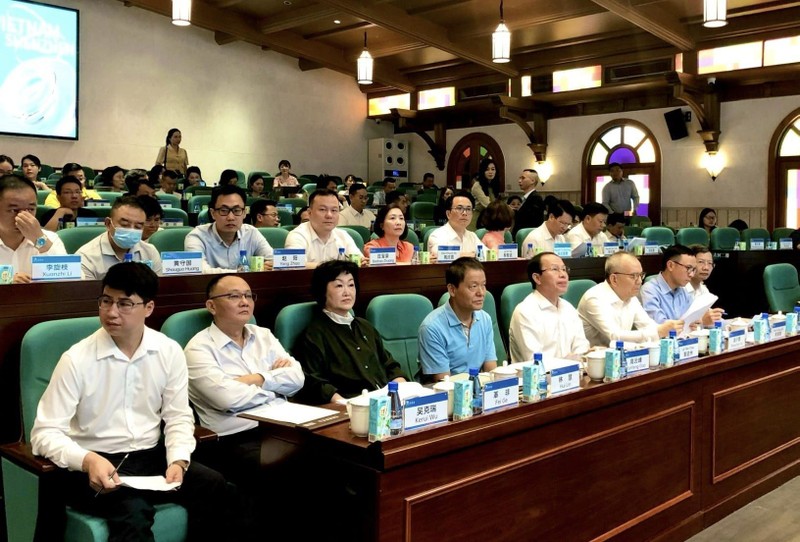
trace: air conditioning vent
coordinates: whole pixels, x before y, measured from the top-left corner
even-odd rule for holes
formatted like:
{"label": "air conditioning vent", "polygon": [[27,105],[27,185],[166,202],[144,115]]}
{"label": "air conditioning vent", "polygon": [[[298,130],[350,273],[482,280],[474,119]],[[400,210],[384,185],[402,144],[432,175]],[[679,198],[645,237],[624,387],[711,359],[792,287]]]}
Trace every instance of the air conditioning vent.
{"label": "air conditioning vent", "polygon": [[674,70],[673,62],[672,58],[664,58],[655,60],[604,67],[604,83],[627,82],[636,79],[653,76],[660,75]]}
{"label": "air conditioning vent", "polygon": [[508,95],[508,90],[507,83],[500,83],[460,88],[458,90],[458,101],[462,101],[487,97],[497,95]]}

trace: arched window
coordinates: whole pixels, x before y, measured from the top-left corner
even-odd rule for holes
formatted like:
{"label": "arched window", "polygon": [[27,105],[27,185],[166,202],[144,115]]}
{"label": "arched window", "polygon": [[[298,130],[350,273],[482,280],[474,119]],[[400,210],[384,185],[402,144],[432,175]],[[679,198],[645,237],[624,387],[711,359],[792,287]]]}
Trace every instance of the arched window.
{"label": "arched window", "polygon": [[447,175],[447,185],[469,188],[471,178],[477,174],[480,161],[488,155],[494,160],[500,182],[501,192],[505,192],[505,177],[504,156],[498,143],[488,134],[477,132],[466,135],[456,143],[448,158]]}
{"label": "arched window", "polygon": [[768,185],[768,227],[772,229],[783,226],[797,228],[800,224],[800,109],[796,109],[780,124],[773,135],[770,145],[769,157],[770,161]]}
{"label": "arched window", "polygon": [[654,137],[648,128],[639,122],[628,119],[619,119],[602,125],[590,138],[583,155],[584,171],[582,182],[582,191],[583,201],[602,201],[602,189],[611,180],[608,170],[610,164],[616,162],[622,165],[625,177],[630,179],[635,183],[641,200],[635,213],[639,216],[648,216],[654,225],[661,224],[660,151]]}

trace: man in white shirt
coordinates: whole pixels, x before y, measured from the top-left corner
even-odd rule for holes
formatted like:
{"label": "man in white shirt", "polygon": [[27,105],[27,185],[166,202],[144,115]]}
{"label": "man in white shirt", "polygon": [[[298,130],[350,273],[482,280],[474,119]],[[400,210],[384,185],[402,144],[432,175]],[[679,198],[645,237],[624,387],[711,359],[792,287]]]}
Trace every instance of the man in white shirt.
{"label": "man in white shirt", "polygon": [[347,232],[336,228],[339,216],[339,202],[337,192],[326,189],[314,191],[309,198],[309,221],[299,225],[288,234],[285,244],[285,248],[300,248],[305,250],[307,267],[314,267],[320,263],[338,258],[340,248],[344,249],[344,254],[362,254],[356,244]]}
{"label": "man in white shirt", "polygon": [[125,254],[131,254],[133,261],[148,262],[156,273],[160,275],[162,271],[162,262],[158,251],[154,246],[142,241],[143,230],[146,222],[146,213],[138,199],[132,196],[124,196],[117,199],[112,206],[110,216],[105,219],[107,231],[79,248],[75,253],[81,256],[81,267],[85,279],[94,280],[102,279],[111,266],[124,261]]}
{"label": "man in white shirt", "polygon": [[[690,282],[684,287],[693,300],[702,295],[711,293],[705,284],[713,271],[715,264],[713,260],[713,256],[709,248],[703,245],[689,245],[696,259],[696,273],[690,277]],[[703,318],[703,325],[712,326],[714,321],[721,320],[725,310],[721,308],[712,308],[707,311]]]}
{"label": "man in white shirt", "polygon": [[[583,243],[591,243],[593,248],[599,247],[602,254],[602,248],[607,239],[603,232],[608,214],[608,210],[601,204],[594,202],[590,202],[585,205],[583,209],[583,214],[581,223],[571,229],[566,235],[566,240],[570,243],[573,250]],[[582,256],[585,254],[581,254],[577,256]]]}
{"label": "man in white shirt", "polygon": [[386,205],[386,197],[388,194],[396,189],[396,182],[394,178],[388,177],[383,180],[383,184],[382,189],[374,193],[373,205],[378,206]]}
{"label": "man in white shirt", "polygon": [[569,269],[560,257],[551,252],[546,252],[535,255],[528,264],[527,271],[534,289],[515,309],[510,322],[509,337],[511,362],[520,362],[532,360],[534,353],[543,353],[546,358],[575,358],[589,350],[590,345],[585,336],[582,323],[575,308],[567,301],[559,297],[567,291],[569,280]]}
{"label": "man in white shirt", "polygon": [[613,242],[619,244],[626,239],[624,233],[624,229],[627,224],[627,218],[623,215],[619,213],[611,213],[607,217],[605,234],[608,242]]}
{"label": "man in white shirt", "polygon": [[546,221],[527,235],[523,243],[523,254],[526,254],[529,244],[534,251],[534,255],[538,251],[553,252],[555,243],[562,243],[566,242],[564,233],[568,231],[572,224],[573,217],[575,216],[575,210],[572,204],[567,200],[558,200],[556,203],[552,204],[548,210],[548,217]]}
{"label": "man in white shirt", "polygon": [[435,230],[428,239],[428,250],[431,254],[431,258],[438,258],[438,246],[456,246],[460,247],[459,257],[475,257],[477,253],[477,247],[483,245],[474,232],[467,230],[474,212],[475,200],[470,192],[463,190],[458,190],[454,195],[446,201],[446,215],[448,220],[447,224]]}
{"label": "man in white shirt", "polygon": [[338,226],[350,226],[355,225],[364,227],[371,230],[376,217],[374,213],[366,209],[368,198],[368,194],[365,186],[360,183],[355,183],[350,186],[349,192],[350,200],[350,205],[341,211],[340,210]]}
{"label": "man in white shirt", "polygon": [[36,219],[37,195],[35,188],[30,182],[16,175],[7,175],[0,178],[0,265],[11,265],[13,269],[12,282],[17,283],[31,283],[31,257],[41,255],[65,255],[66,251],[62,241],[55,233],[44,230]]}
{"label": "man in white shirt", "polygon": [[[153,504],[161,502],[177,502],[188,509],[190,540],[223,540],[230,536],[229,500],[225,479],[217,472],[190,460],[195,447],[193,415],[188,403],[186,362],[179,345],[162,334],[145,326],[145,319],[154,311],[159,278],[146,266],[139,263],[124,263],[112,267],[104,277],[101,295],[98,301],[101,328],[69,349],[61,358],[40,401],[31,435],[32,453],[48,458],[63,470],[56,473],[56,479],[41,488],[45,493],[39,513],[38,538],[47,530],[52,540],[63,539],[66,504],[85,512],[106,518],[111,540],[152,540]],[[150,492],[120,487],[121,476],[159,476],[181,485],[172,492]]]}
{"label": "man in white shirt", "polygon": [[625,252],[619,252],[607,257],[605,264],[606,281],[591,288],[584,294],[578,306],[578,313],[583,323],[585,334],[591,345],[607,347],[614,341],[620,340],[638,343],[654,341],[667,336],[669,331],[673,329],[680,333],[684,327],[682,321],[670,320],[658,324],[647,315],[637,297],[644,275],[641,264],[635,256]]}

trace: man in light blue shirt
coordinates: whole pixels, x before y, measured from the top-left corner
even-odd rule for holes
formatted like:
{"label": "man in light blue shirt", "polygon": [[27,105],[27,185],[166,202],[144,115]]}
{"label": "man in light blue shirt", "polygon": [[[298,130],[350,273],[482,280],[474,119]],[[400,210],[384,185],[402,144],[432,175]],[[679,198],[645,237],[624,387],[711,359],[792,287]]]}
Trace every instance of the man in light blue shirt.
{"label": "man in light blue shirt", "polygon": [[675,245],[665,249],[662,255],[662,271],[655,279],[648,282],[642,286],[640,295],[643,307],[649,316],[659,324],[663,323],[669,320],[680,320],[685,311],[690,307],[692,300],[685,287],[696,272],[696,258],[692,250],[682,245]]}
{"label": "man in light blue shirt", "polygon": [[[245,250],[248,257],[255,256],[272,257],[274,251],[262,234],[253,226],[243,223],[245,217],[246,195],[243,189],[235,185],[224,185],[213,189],[209,206],[209,213],[213,220],[211,224],[197,226],[187,235],[184,242],[185,250],[202,252],[204,260],[203,272],[223,272],[236,271],[241,250]],[[265,268],[272,265],[265,262]]]}
{"label": "man in light blue shirt", "polygon": [[449,301],[429,314],[423,321],[419,330],[419,348],[423,374],[425,379],[443,380],[445,376],[466,373],[471,368],[488,371],[497,367],[497,358],[493,340],[492,322],[490,316],[482,309],[486,292],[486,278],[482,264],[474,258],[463,257],[454,261],[446,270],[446,284],[450,296]]}

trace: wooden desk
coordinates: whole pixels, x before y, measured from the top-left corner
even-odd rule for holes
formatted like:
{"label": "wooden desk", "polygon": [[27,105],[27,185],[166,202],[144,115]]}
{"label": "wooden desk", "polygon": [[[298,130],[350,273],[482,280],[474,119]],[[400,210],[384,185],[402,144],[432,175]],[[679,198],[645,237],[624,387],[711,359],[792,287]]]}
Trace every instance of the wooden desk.
{"label": "wooden desk", "polygon": [[344,540],[408,541],[473,540],[527,540],[569,542],[585,540],[682,540],[800,473],[800,412],[794,403],[800,382],[800,338],[790,338],[762,346],[703,359],[666,370],[646,372],[617,383],[594,385],[572,394],[411,433],[375,444],[351,435],[345,423],[295,435],[311,465],[330,476],[316,481],[325,487],[308,487],[308,495],[325,493],[327,505],[339,505],[331,514],[329,536]]}

